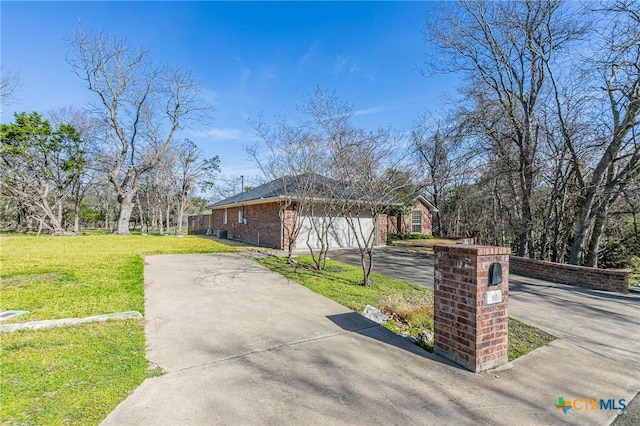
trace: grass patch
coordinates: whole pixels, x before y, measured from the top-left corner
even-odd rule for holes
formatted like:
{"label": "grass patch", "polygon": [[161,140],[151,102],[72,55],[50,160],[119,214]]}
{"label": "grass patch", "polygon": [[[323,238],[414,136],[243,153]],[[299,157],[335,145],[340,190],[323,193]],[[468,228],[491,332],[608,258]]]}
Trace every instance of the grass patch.
{"label": "grass patch", "polygon": [[[284,258],[271,257],[255,260],[274,271],[306,287],[361,314],[367,304],[378,308],[390,318],[385,327],[398,334],[408,334],[416,339],[424,349],[432,351],[432,346],[419,335],[433,331],[433,294],[432,290],[403,281],[377,274],[372,273],[373,284],[369,287],[360,286],[362,269],[334,261],[328,260],[326,270],[320,271],[313,270],[311,257],[298,257],[298,262],[291,264]],[[509,318],[509,339],[508,358],[512,360],[552,341],[555,337],[522,322]]]}
{"label": "grass patch", "polygon": [[0,356],[2,360],[2,384],[0,402],[1,407],[0,424],[38,425],[49,424],[97,424],[123,399],[145,379],[147,367],[144,351],[145,340],[142,320],[121,320],[36,331],[26,331],[3,334]]}
{"label": "grass patch", "polygon": [[513,360],[530,352],[539,347],[546,345],[557,338],[537,328],[512,318],[509,318],[509,340],[508,355],[509,361]]}
{"label": "grass patch", "polygon": [[413,292],[420,292],[431,293],[431,290],[399,280],[374,273],[370,275],[373,284],[367,287],[361,285],[362,279],[362,269],[331,260],[327,260],[326,269],[322,271],[318,271],[312,268],[313,262],[309,256],[298,257],[298,262],[289,264],[285,258],[271,257],[256,260],[261,264],[278,273],[308,288],[357,312],[362,312],[367,304],[373,306],[378,307],[382,298],[389,295]]}
{"label": "grass patch", "polygon": [[[0,424],[97,424],[147,377],[162,374],[161,368],[147,371],[143,320],[127,320],[43,330],[0,334],[2,340],[0,390]],[[86,316],[134,310],[144,314],[143,255],[167,253],[202,253],[232,251],[229,247],[209,240],[191,236],[181,238],[172,237],[93,235],[60,237],[1,236],[0,310],[26,310],[31,312],[4,323]]]}
{"label": "grass patch", "polygon": [[43,237],[20,236],[0,237],[2,248],[0,259],[2,266],[0,277],[0,310],[14,309],[31,311],[30,313],[14,319],[9,322],[22,322],[35,320],[90,316],[95,314],[134,310],[144,313],[143,272],[143,255],[169,253],[200,253],[230,251],[229,247],[209,240],[191,236],[182,238],[171,237],[96,235],[92,236]]}

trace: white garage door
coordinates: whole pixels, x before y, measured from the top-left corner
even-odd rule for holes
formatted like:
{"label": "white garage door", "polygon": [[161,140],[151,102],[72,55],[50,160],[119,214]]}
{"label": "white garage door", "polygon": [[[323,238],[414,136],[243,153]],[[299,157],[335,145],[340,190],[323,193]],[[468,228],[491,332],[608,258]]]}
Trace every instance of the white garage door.
{"label": "white garage door", "polygon": [[[301,229],[296,240],[296,249],[303,249],[308,248],[307,241],[314,249],[320,247],[319,239],[317,233],[312,225],[315,224],[315,227],[320,230],[327,226],[329,220],[320,216],[309,216],[301,216]],[[342,217],[336,217],[327,233],[329,248],[348,247],[357,247],[358,243],[353,232],[346,218]],[[364,235],[364,239],[368,238],[374,227],[374,222],[370,215],[366,216],[361,215],[359,222],[354,222],[357,229],[361,229],[360,235]],[[362,237],[359,238],[364,241]]]}

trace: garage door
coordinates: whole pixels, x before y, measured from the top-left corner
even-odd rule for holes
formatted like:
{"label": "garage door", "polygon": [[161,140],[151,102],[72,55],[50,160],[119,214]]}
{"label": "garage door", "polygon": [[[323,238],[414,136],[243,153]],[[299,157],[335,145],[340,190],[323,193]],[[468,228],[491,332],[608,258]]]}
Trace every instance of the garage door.
{"label": "garage door", "polygon": [[[308,247],[307,241],[312,248],[320,248],[319,239],[317,233],[314,229],[313,224],[318,229],[322,229],[327,226],[329,220],[321,216],[309,216],[301,216],[301,229],[296,240],[296,248],[300,249],[304,249]],[[336,248],[357,247],[358,245],[355,235],[346,218],[342,217],[336,217],[327,233],[329,248]],[[374,228],[374,223],[371,216],[360,216],[360,225],[355,221],[356,228],[362,228],[361,235],[364,235],[366,239]]]}

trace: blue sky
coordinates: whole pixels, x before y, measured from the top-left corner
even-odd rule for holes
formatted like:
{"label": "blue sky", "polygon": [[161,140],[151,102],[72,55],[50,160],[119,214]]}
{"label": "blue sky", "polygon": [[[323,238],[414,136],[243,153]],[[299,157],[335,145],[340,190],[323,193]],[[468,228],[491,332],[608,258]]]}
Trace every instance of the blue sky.
{"label": "blue sky", "polygon": [[221,156],[223,174],[258,174],[256,167],[243,151],[243,146],[254,142],[255,138],[246,120],[261,114],[268,120],[276,114],[294,117],[296,105],[318,87],[335,91],[340,99],[352,103],[357,111],[357,123],[366,127],[389,126],[399,129],[407,129],[420,113],[435,111],[442,102],[442,96],[452,91],[456,80],[451,76],[439,76],[425,79],[420,72],[429,51],[424,39],[424,24],[428,13],[436,4],[428,2],[116,2],[17,2],[2,1],[0,5],[1,17],[1,58],[3,67],[19,74],[22,83],[17,102],[12,105],[2,105],[2,122],[12,121],[14,111],[37,111],[43,113],[64,106],[85,106],[92,96],[65,61],[66,49],[63,38],[79,23],[87,30],[101,29],[124,36],[133,43],[148,47],[154,60],[192,69],[197,79],[202,82],[205,96],[215,105],[214,119],[205,126],[184,132],[180,137],[190,137],[209,155]]}

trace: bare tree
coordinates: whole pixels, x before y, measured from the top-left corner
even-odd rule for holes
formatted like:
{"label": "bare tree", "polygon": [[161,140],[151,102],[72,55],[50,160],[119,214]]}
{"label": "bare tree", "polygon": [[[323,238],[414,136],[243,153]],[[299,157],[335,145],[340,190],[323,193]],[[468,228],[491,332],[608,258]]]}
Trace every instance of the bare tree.
{"label": "bare tree", "polygon": [[[341,137],[337,143],[334,160],[337,175],[346,189],[344,198],[347,202],[343,210],[358,245],[363,276],[362,285],[367,286],[371,284],[370,276],[373,266],[373,250],[378,244],[381,232],[386,233],[386,229],[379,229],[381,218],[389,212],[390,206],[402,204],[400,194],[414,191],[417,174],[413,163],[408,161],[408,151],[403,152],[402,145],[398,137],[386,128],[373,131],[355,129],[346,137]],[[410,174],[409,179],[389,179],[389,171],[397,167]],[[373,226],[369,227],[369,220]]]}
{"label": "bare tree", "polygon": [[[260,175],[252,176],[230,174],[226,175],[221,174],[216,177],[215,181],[211,184],[207,183],[207,188],[202,190],[206,193],[206,197],[210,200],[219,201],[233,196],[243,191],[243,184],[245,191],[247,187],[256,187],[265,183],[265,177]],[[247,151],[252,151],[254,147],[247,147]]]}
{"label": "bare tree", "polygon": [[174,186],[177,197],[177,209],[175,234],[180,235],[182,231],[183,218],[193,192],[197,185],[200,185],[202,189],[206,191],[213,186],[217,175],[220,169],[220,161],[218,155],[207,159],[203,158],[201,150],[191,141],[187,139],[177,148],[177,160],[173,170],[174,180]]}
{"label": "bare tree", "polygon": [[19,75],[13,71],[0,67],[0,104],[9,105],[14,102],[16,97],[16,93],[19,89],[21,85]]}
{"label": "bare tree", "polygon": [[110,148],[111,164],[109,179],[117,193],[120,210],[117,233],[122,235],[129,234],[129,222],[133,209],[133,202],[140,187],[140,178],[156,166],[170,147],[175,133],[190,119],[201,117],[209,109],[198,101],[199,86],[193,78],[190,72],[152,63],[146,50],[132,47],[125,39],[115,37],[103,32],[86,32],[79,27],[67,40],[70,51],[67,61],[79,77],[84,80],[89,90],[96,95],[97,101],[92,112],[105,123],[109,130],[106,141]]}
{"label": "bare tree", "polygon": [[567,17],[568,11],[561,2],[528,0],[523,2],[488,2],[458,1],[450,11],[436,16],[428,27],[429,37],[446,56],[443,61],[434,60],[434,70],[439,71],[462,71],[469,82],[463,90],[467,100],[462,110],[465,114],[464,129],[468,136],[474,137],[485,143],[493,155],[497,155],[504,164],[511,164],[517,195],[519,213],[518,254],[534,256],[533,218],[531,201],[537,178],[536,160],[540,142],[540,127],[538,121],[539,100],[548,81],[545,62],[567,47],[580,33]]}
{"label": "bare tree", "polygon": [[441,214],[442,202],[448,190],[457,182],[465,182],[475,166],[471,158],[475,155],[472,151],[463,146],[462,142],[464,138],[457,133],[454,119],[449,126],[444,126],[440,120],[431,119],[426,114],[422,114],[416,121],[411,131],[411,138],[418,164],[417,165],[422,171],[421,180],[436,209],[433,223],[434,227],[433,231],[434,235],[448,235]]}
{"label": "bare tree", "polygon": [[[326,144],[325,150],[330,155],[326,171],[335,183],[325,188],[326,193],[324,198],[332,202],[331,209],[326,212],[335,216],[344,215],[358,246],[363,274],[362,284],[366,286],[370,285],[370,276],[373,266],[373,251],[379,240],[381,233],[386,234],[386,229],[379,229],[381,218],[388,212],[391,205],[400,205],[400,194],[404,194],[415,190],[416,177],[415,168],[408,160],[410,151],[403,144],[399,136],[388,129],[365,130],[351,123],[355,112],[351,105],[338,99],[334,93],[328,93],[318,89],[315,96],[307,106],[307,110],[314,119]],[[409,179],[388,179],[393,169],[401,169],[409,175]]]}
{"label": "bare tree", "polygon": [[[600,101],[604,108],[595,108],[596,114],[594,121],[600,123],[596,128],[596,145],[600,153],[600,157],[593,168],[586,171],[576,170],[581,189],[574,235],[568,263],[580,264],[585,245],[588,249],[586,260],[587,265],[596,267],[598,248],[609,206],[618,198],[619,194],[633,179],[637,178],[640,165],[640,146],[637,136],[640,125],[640,15],[635,1],[620,0],[612,3],[603,3],[604,7],[594,11],[605,23],[603,27],[596,27],[598,35],[593,58],[588,62],[596,72],[594,89],[602,88],[602,97]],[[575,149],[571,144],[571,151],[577,164]],[[591,229],[590,242],[587,238]]]}
{"label": "bare tree", "polygon": [[[328,213],[331,208],[332,201],[317,202],[319,198],[325,198],[326,186],[318,173],[325,168],[327,155],[326,142],[319,133],[316,123],[308,118],[292,123],[281,117],[277,119],[275,125],[271,125],[260,118],[250,122],[256,133],[266,148],[266,152],[261,152],[257,146],[248,147],[247,152],[253,157],[268,181],[277,182],[283,195],[280,212],[289,261],[291,261],[292,253],[299,236],[304,229],[307,233],[307,243],[317,268],[323,270],[328,248],[327,241],[328,230],[335,215],[318,213]],[[310,241],[312,231],[316,234],[317,240],[321,243],[320,252],[316,255]],[[310,223],[305,223],[305,217],[311,217]],[[312,218],[323,218],[320,223]]]}

